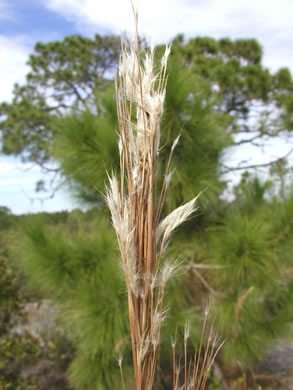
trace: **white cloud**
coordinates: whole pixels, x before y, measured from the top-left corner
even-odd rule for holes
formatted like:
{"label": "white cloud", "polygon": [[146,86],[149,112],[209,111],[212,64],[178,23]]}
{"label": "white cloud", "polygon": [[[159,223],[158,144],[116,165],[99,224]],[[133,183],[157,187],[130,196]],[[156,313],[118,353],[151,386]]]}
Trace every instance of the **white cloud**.
{"label": "white cloud", "polygon": [[26,172],[30,171],[31,172],[39,172],[39,168],[37,166],[30,163],[24,163],[20,161],[17,159],[6,157],[2,156],[4,157],[0,157],[0,173],[5,174],[10,174],[21,171]]}
{"label": "white cloud", "polygon": [[10,100],[12,96],[12,91],[14,83],[18,82],[20,83],[24,81],[25,75],[28,71],[26,64],[31,49],[27,46],[23,37],[8,37],[0,35],[0,84],[1,85],[0,92],[0,102]]}
{"label": "white cloud", "polygon": [[[228,0],[141,0],[139,4],[140,29],[148,37],[154,37],[156,42],[165,42],[179,33],[184,33],[188,36],[205,35],[216,37],[228,36],[233,38],[242,37],[256,37],[265,48],[265,64],[275,69],[286,65],[293,69],[293,55],[291,51],[291,38],[293,34],[293,2],[289,0],[281,0],[269,3],[265,0],[240,0],[236,1]],[[94,32],[102,30],[117,33],[127,30],[133,32],[133,21],[130,0],[83,0],[46,0],[45,6],[61,15],[65,18],[75,23],[80,32]]]}
{"label": "white cloud", "polygon": [[34,191],[36,181],[40,179],[41,175],[40,168],[34,165],[27,163],[22,163],[19,158],[0,156],[0,180],[1,194],[3,195],[9,193],[13,190],[17,192],[22,188],[26,190]]}
{"label": "white cloud", "polygon": [[35,178],[33,177],[28,177],[30,176],[26,177],[18,177],[6,178],[0,179],[0,185],[4,191],[5,193],[5,188],[8,188],[9,186],[9,191],[11,190],[11,186],[17,186],[28,185],[35,187]]}

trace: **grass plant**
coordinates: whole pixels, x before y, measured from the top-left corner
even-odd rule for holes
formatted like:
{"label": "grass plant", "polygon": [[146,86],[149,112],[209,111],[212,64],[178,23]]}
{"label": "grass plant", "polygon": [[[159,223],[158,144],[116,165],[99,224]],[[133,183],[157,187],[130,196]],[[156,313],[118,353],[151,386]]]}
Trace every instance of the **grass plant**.
{"label": "grass plant", "polygon": [[[113,173],[109,179],[109,185],[106,192],[106,200],[111,213],[113,225],[117,236],[121,257],[121,265],[125,279],[127,290],[133,362],[136,390],[152,390],[159,358],[161,329],[166,313],[162,304],[167,283],[178,264],[164,259],[164,254],[171,236],[175,229],[190,217],[197,210],[196,201],[198,196],[176,209],[163,219],[162,214],[169,184],[172,178],[171,163],[173,152],[179,140],[179,135],[173,142],[162,184],[159,189],[158,170],[158,159],[160,151],[160,124],[163,113],[167,79],[167,63],[170,52],[170,46],[166,46],[165,52],[160,62],[159,68],[155,72],[154,46],[146,53],[140,51],[138,33],[138,11],[134,8],[136,35],[134,43],[122,39],[122,49],[115,86],[119,129],[120,179]],[[186,325],[184,339],[184,389],[204,389],[208,373],[217,349],[216,340],[212,341],[212,329],[210,332],[202,361],[201,355],[207,318],[205,316],[201,342],[198,356],[190,360],[187,355],[187,343],[189,336],[189,329]],[[176,357],[176,342],[172,344],[173,356],[173,390],[180,388],[181,369]],[[122,366],[122,357],[118,361],[120,367],[123,387],[125,389]]]}

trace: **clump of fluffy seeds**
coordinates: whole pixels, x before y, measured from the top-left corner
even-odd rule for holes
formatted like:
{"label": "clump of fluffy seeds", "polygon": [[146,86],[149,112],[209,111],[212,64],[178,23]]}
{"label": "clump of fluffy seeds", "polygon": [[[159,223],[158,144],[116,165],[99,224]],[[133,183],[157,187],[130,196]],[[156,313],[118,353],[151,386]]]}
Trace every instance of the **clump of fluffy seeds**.
{"label": "clump of fluffy seeds", "polygon": [[123,44],[116,82],[116,96],[119,127],[120,179],[113,175],[109,179],[109,184],[105,197],[112,216],[112,221],[117,237],[121,254],[121,261],[128,293],[129,313],[134,369],[137,390],[151,390],[154,382],[156,359],[158,352],[161,328],[165,313],[163,307],[163,298],[166,284],[173,272],[176,265],[163,261],[164,250],[172,232],[196,211],[196,198],[176,209],[160,222],[166,193],[173,174],[169,170],[172,155],[180,137],[174,141],[160,195],[157,198],[157,160],[159,156],[160,138],[160,122],[163,114],[166,89],[166,72],[170,46],[167,46],[158,72],[154,72],[154,47],[147,53],[142,62],[137,33],[135,44]]}

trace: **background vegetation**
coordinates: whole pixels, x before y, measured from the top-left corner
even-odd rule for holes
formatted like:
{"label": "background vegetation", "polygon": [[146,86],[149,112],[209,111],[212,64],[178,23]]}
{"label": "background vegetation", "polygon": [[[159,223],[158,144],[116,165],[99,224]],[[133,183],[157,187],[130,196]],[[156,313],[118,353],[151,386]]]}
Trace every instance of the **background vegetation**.
{"label": "background vegetation", "polygon": [[[200,214],[179,229],[168,253],[169,260],[182,259],[183,267],[167,294],[169,313],[163,336],[166,348],[161,351],[162,371],[162,386],[168,387],[170,373],[169,360],[169,336],[174,333],[177,323],[179,332],[188,316],[193,330],[192,340],[196,346],[201,315],[207,301],[211,298],[211,314],[217,318],[220,334],[227,340],[217,361],[217,367],[227,378],[234,377],[254,367],[276,343],[292,334],[292,242],[293,200],[289,154],[259,166],[244,163],[233,167],[227,158],[229,147],[236,149],[244,144],[262,146],[282,136],[290,137],[293,124],[293,84],[289,70],[284,68],[273,74],[262,66],[262,49],[257,41],[203,38],[185,40],[182,35],[174,38],[168,70],[169,76],[162,132],[162,162],[169,153],[173,141],[181,131],[182,136],[173,158],[175,170],[166,205],[165,213],[206,189],[200,198]],[[119,163],[116,132],[117,124],[113,80],[120,42],[115,36],[89,38],[70,36],[59,42],[38,43],[29,59],[30,71],[23,86],[15,85],[13,102],[0,104],[2,153],[17,155],[42,167],[44,172],[55,171],[55,187],[62,182],[69,186],[73,194],[91,208],[86,212],[76,211],[37,216],[13,216],[3,207],[0,214],[2,253],[1,300],[1,339],[5,344],[13,337],[21,351],[13,377],[9,374],[10,357],[1,361],[3,386],[42,386],[34,382],[25,382],[20,368],[27,365],[25,356],[29,356],[29,364],[51,353],[45,335],[22,345],[22,341],[7,331],[27,302],[49,300],[58,306],[55,328],[64,330],[63,336],[54,335],[58,341],[53,360],[61,359],[68,368],[69,382],[74,389],[94,390],[120,387],[119,372],[114,360],[122,352],[125,358],[125,371],[130,364],[127,309],[124,285],[116,265],[118,254],[109,216],[102,198],[107,171],[116,170]],[[243,171],[241,183],[234,185],[233,196],[222,196],[227,186],[225,173]],[[14,346],[8,343],[4,350],[11,357]],[[45,189],[47,182],[38,182],[37,189]],[[265,167],[269,173],[269,180],[259,169]],[[158,57],[163,48],[157,47]]]}

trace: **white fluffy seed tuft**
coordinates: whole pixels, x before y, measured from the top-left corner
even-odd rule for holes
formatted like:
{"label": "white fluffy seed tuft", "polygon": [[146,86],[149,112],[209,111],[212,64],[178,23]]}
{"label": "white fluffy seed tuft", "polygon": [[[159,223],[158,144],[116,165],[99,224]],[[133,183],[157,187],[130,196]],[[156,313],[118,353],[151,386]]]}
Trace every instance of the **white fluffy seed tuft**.
{"label": "white fluffy seed tuft", "polygon": [[165,242],[167,241],[173,231],[180,225],[189,218],[191,214],[192,214],[199,208],[195,205],[199,195],[187,203],[179,207],[172,212],[165,218],[161,221],[158,227],[157,232],[157,240],[160,240],[162,237],[162,241]]}

